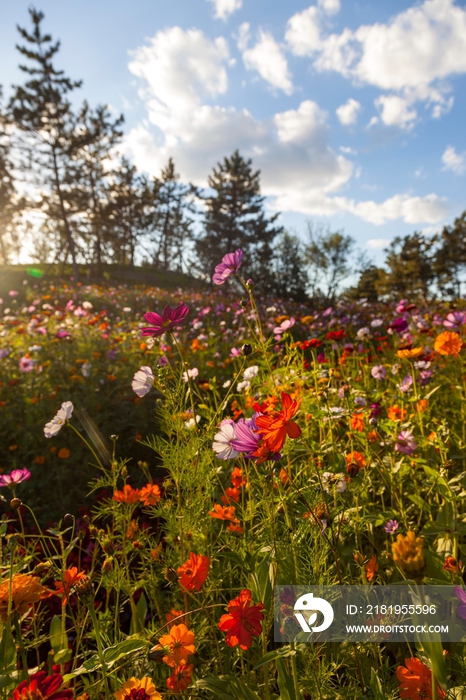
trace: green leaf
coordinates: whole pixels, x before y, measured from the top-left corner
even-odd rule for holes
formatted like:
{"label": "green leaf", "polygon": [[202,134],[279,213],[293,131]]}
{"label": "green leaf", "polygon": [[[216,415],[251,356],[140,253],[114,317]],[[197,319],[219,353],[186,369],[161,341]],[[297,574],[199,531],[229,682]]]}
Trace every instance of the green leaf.
{"label": "green leaf", "polygon": [[288,673],[284,659],[277,659],[276,663],[278,674],[277,680],[280,692],[280,696],[281,700],[300,700],[300,698],[297,694],[294,687],[293,679]]}
{"label": "green leaf", "polygon": [[145,626],[145,620],[147,612],[148,607],[146,598],[143,592],[140,597],[136,606],[135,607],[133,601],[133,614],[131,619],[130,630],[130,635],[133,635],[143,631]]}
{"label": "green leaf", "polygon": [[208,690],[224,700],[260,700],[260,697],[243,682],[239,678],[232,676],[223,676],[219,677],[210,677],[196,681],[195,685],[200,689]]}
{"label": "green leaf", "polygon": [[122,657],[134,652],[143,650],[148,647],[148,642],[138,638],[134,639],[127,639],[115,645],[104,650],[104,659],[109,667]]}
{"label": "green leaf", "polygon": [[264,655],[260,660],[254,667],[253,670],[255,670],[266,664],[276,660],[277,659],[288,657],[296,655],[296,650],[292,649],[289,647],[283,647],[283,648],[271,651]]}
{"label": "green leaf", "polygon": [[11,631],[10,627],[7,625],[3,627],[0,643],[0,672],[3,674],[7,674],[14,670],[16,666],[16,646]]}
{"label": "green leaf", "polygon": [[371,668],[371,676],[369,684],[374,700],[386,700],[385,694],[383,690],[382,684],[374,668]]}

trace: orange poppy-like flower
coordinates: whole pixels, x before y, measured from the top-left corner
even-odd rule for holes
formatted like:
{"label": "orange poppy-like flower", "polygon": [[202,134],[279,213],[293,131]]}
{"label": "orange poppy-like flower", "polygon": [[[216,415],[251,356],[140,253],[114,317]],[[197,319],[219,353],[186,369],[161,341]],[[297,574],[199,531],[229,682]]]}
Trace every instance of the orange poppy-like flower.
{"label": "orange poppy-like flower", "polygon": [[[13,574],[11,585],[11,613],[17,612],[20,616],[26,612],[31,604],[37,602],[41,599],[48,596],[47,589],[41,585],[37,577],[27,574]],[[0,618],[3,622],[7,622],[8,618],[8,605],[10,593],[10,583],[9,576],[0,583]]]}
{"label": "orange poppy-like flower", "polygon": [[132,488],[129,484],[126,484],[123,489],[119,491],[115,491],[113,495],[113,500],[122,503],[127,503],[132,504],[137,503],[140,499],[140,491]]}
{"label": "orange poppy-like flower", "polygon": [[404,359],[414,359],[420,357],[424,352],[424,347],[419,348],[403,349],[398,350],[396,354],[399,358]]}
{"label": "orange poppy-like flower", "polygon": [[407,414],[407,410],[398,406],[397,404],[387,409],[388,418],[393,421],[405,421]]}
{"label": "orange poppy-like flower", "polygon": [[366,460],[363,454],[357,451],[353,451],[349,453],[345,457],[347,465],[352,463],[356,463],[360,469],[364,468],[367,464]]}
{"label": "orange poppy-like flower", "polygon": [[434,341],[434,350],[441,355],[448,356],[458,356],[461,350],[463,343],[458,334],[447,330],[439,334]]}
{"label": "orange poppy-like flower", "polygon": [[233,501],[235,502],[239,502],[240,493],[239,488],[229,487],[225,489],[225,494],[221,495],[221,500],[224,505],[227,505]]}
{"label": "orange poppy-like flower", "polygon": [[157,691],[151,677],[145,676],[140,679],[133,677],[126,681],[119,690],[114,693],[116,700],[162,700],[161,694]]}
{"label": "orange poppy-like flower", "polygon": [[461,575],[462,569],[463,569],[463,565],[462,561],[458,561],[454,556],[448,556],[445,560],[444,567],[443,565],[443,570],[447,571],[455,575]]}
{"label": "orange poppy-like flower", "polygon": [[238,489],[242,486],[247,484],[247,480],[245,476],[244,478],[241,468],[235,467],[232,472],[231,477],[231,482],[233,487]]}
{"label": "orange poppy-like flower", "polygon": [[161,497],[161,492],[159,486],[155,484],[148,484],[139,491],[139,499],[143,504],[145,506],[153,506],[157,504]]}
{"label": "orange poppy-like flower", "polygon": [[366,578],[369,583],[374,579],[375,574],[379,568],[375,554],[373,554],[368,562],[365,566]]}
{"label": "orange poppy-like flower", "polygon": [[67,448],[64,447],[59,449],[57,455],[59,459],[68,459],[70,456],[70,450]]}
{"label": "orange poppy-like flower", "polygon": [[174,668],[172,675],[168,677],[166,682],[168,691],[169,690],[175,693],[183,693],[192,681],[193,664],[182,664]]}
{"label": "orange poppy-like flower", "polygon": [[159,644],[156,648],[162,648],[168,652],[163,658],[163,662],[172,667],[176,667],[187,663],[188,656],[195,653],[195,646],[194,644],[195,636],[193,632],[189,630],[185,624],[181,624],[172,626],[168,634],[162,636],[159,640]]}
{"label": "orange poppy-like flower", "polygon": [[274,452],[279,452],[283,445],[287,436],[293,439],[299,438],[301,434],[301,430],[297,423],[291,420],[295,415],[299,409],[301,402],[301,398],[293,400],[289,394],[281,392],[282,410],[266,415],[261,415],[256,418],[256,424],[259,429],[257,432],[264,440],[269,451]]}
{"label": "orange poppy-like flower", "polygon": [[234,506],[228,506],[224,507],[219,504],[215,504],[212,511],[209,511],[209,515],[214,518],[222,520],[227,520],[236,521],[237,519],[235,515],[236,507]]}
{"label": "orange poppy-like flower", "polygon": [[[405,659],[405,666],[399,666],[396,670],[397,678],[400,684],[399,695],[402,700],[432,700],[432,674],[430,669],[423,663],[419,659],[414,657],[414,658]],[[442,700],[446,697],[446,693],[437,685],[437,696],[438,700]]]}
{"label": "orange poppy-like flower", "polygon": [[239,645],[242,650],[246,650],[250,648],[253,636],[260,636],[262,629],[261,621],[265,618],[262,612],[264,608],[263,602],[252,604],[252,592],[244,588],[238,596],[228,603],[228,613],[221,616],[218,626],[221,631],[226,632],[226,642],[228,646],[233,647]]}
{"label": "orange poppy-like flower", "polygon": [[179,576],[179,582],[187,591],[200,591],[208,575],[210,566],[210,558],[203,555],[198,555],[192,552],[189,555],[187,562],[178,568],[177,572]]}
{"label": "orange poppy-like flower", "polygon": [[77,567],[72,567],[64,572],[63,581],[59,580],[54,582],[57,595],[62,595],[62,605],[66,605],[72,588],[76,585],[76,583],[85,577],[86,575],[84,571],[78,572]]}
{"label": "orange poppy-like flower", "polygon": [[350,425],[351,429],[357,431],[362,432],[364,429],[364,414],[362,413],[354,413],[350,420]]}

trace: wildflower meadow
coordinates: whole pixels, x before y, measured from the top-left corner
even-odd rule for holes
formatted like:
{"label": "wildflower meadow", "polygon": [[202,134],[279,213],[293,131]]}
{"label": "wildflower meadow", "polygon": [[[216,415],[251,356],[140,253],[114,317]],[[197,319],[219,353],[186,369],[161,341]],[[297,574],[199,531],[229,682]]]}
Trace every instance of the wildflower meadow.
{"label": "wildflower meadow", "polygon": [[[466,590],[464,579],[466,521],[465,308],[436,302],[425,308],[405,298],[386,303],[340,301],[325,309],[256,294],[253,280],[242,279],[243,252],[237,249],[218,261],[212,285],[199,290],[81,284],[30,277],[3,296],[0,321],[1,545],[0,558],[0,696],[5,700],[154,700],[173,697],[254,700],[337,700],[368,697],[376,700],[466,698]],[[382,585],[408,582],[456,586],[459,619],[465,621],[464,642],[383,643],[353,642],[306,644],[285,639],[299,585]],[[274,642],[274,586],[286,586],[279,605],[285,642]]]}

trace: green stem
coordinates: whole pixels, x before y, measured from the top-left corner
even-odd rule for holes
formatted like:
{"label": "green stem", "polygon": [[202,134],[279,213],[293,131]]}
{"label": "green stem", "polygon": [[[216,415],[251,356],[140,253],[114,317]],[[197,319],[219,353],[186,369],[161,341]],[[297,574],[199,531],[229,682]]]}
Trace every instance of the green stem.
{"label": "green stem", "polygon": [[22,636],[21,629],[18,618],[17,612],[15,612],[13,616],[13,623],[15,630],[17,638],[17,642],[20,648],[20,652],[22,664],[22,676],[24,681],[28,681],[29,678],[28,673],[27,657]]}
{"label": "green stem", "polygon": [[102,674],[104,682],[105,694],[106,700],[110,700],[110,694],[108,682],[108,677],[101,636],[100,631],[100,626],[95,612],[94,603],[93,599],[88,605],[89,612],[92,620],[95,631],[98,653],[99,660],[101,664],[102,668]]}

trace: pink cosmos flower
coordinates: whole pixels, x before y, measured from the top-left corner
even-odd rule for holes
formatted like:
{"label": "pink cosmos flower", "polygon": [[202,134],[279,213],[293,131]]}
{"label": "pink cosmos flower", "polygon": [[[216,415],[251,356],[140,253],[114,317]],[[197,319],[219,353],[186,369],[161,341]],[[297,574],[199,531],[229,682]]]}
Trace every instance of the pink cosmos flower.
{"label": "pink cosmos flower", "polygon": [[233,274],[237,272],[241,265],[243,254],[242,249],[238,249],[233,253],[226,254],[222,259],[222,262],[216,266],[212,280],[214,284],[221,285]]}
{"label": "pink cosmos flower", "polygon": [[466,315],[462,312],[458,311],[454,311],[447,314],[445,321],[444,319],[443,324],[448,330],[453,330],[458,328],[466,323]]}
{"label": "pink cosmos flower", "polygon": [[154,312],[148,312],[144,315],[144,319],[152,326],[142,328],[141,331],[142,336],[149,336],[158,337],[162,335],[166,332],[172,331],[181,324],[184,319],[189,312],[189,308],[181,301],[173,310],[170,305],[167,305],[163,311],[161,316]]}
{"label": "pink cosmos flower", "polygon": [[406,431],[401,431],[397,438],[395,447],[395,451],[411,456],[416,450],[418,446],[416,441],[414,437],[410,431],[404,430]]}
{"label": "pink cosmos flower", "polygon": [[183,372],[182,377],[183,381],[186,383],[191,379],[189,378],[194,379],[199,375],[199,371],[197,367],[192,369],[188,369],[187,371]]}
{"label": "pink cosmos flower", "polygon": [[34,360],[25,356],[19,359],[19,367],[20,371],[28,373],[34,369]]}
{"label": "pink cosmos flower", "polygon": [[7,486],[13,488],[18,484],[29,479],[31,475],[28,469],[24,468],[20,469],[15,469],[9,474],[0,475],[0,487],[5,487]]}
{"label": "pink cosmos flower", "polygon": [[290,319],[287,319],[283,321],[280,325],[280,326],[274,328],[274,334],[281,334],[288,330],[295,325],[295,318],[291,317]]}
{"label": "pink cosmos flower", "polygon": [[139,398],[141,398],[147,394],[153,386],[154,380],[154,375],[151,368],[147,366],[143,366],[136,372],[133,378],[132,384],[132,388]]}
{"label": "pink cosmos flower", "polygon": [[386,375],[386,369],[382,366],[384,365],[376,365],[371,369],[371,373],[372,377],[378,380],[381,380],[385,379]]}

